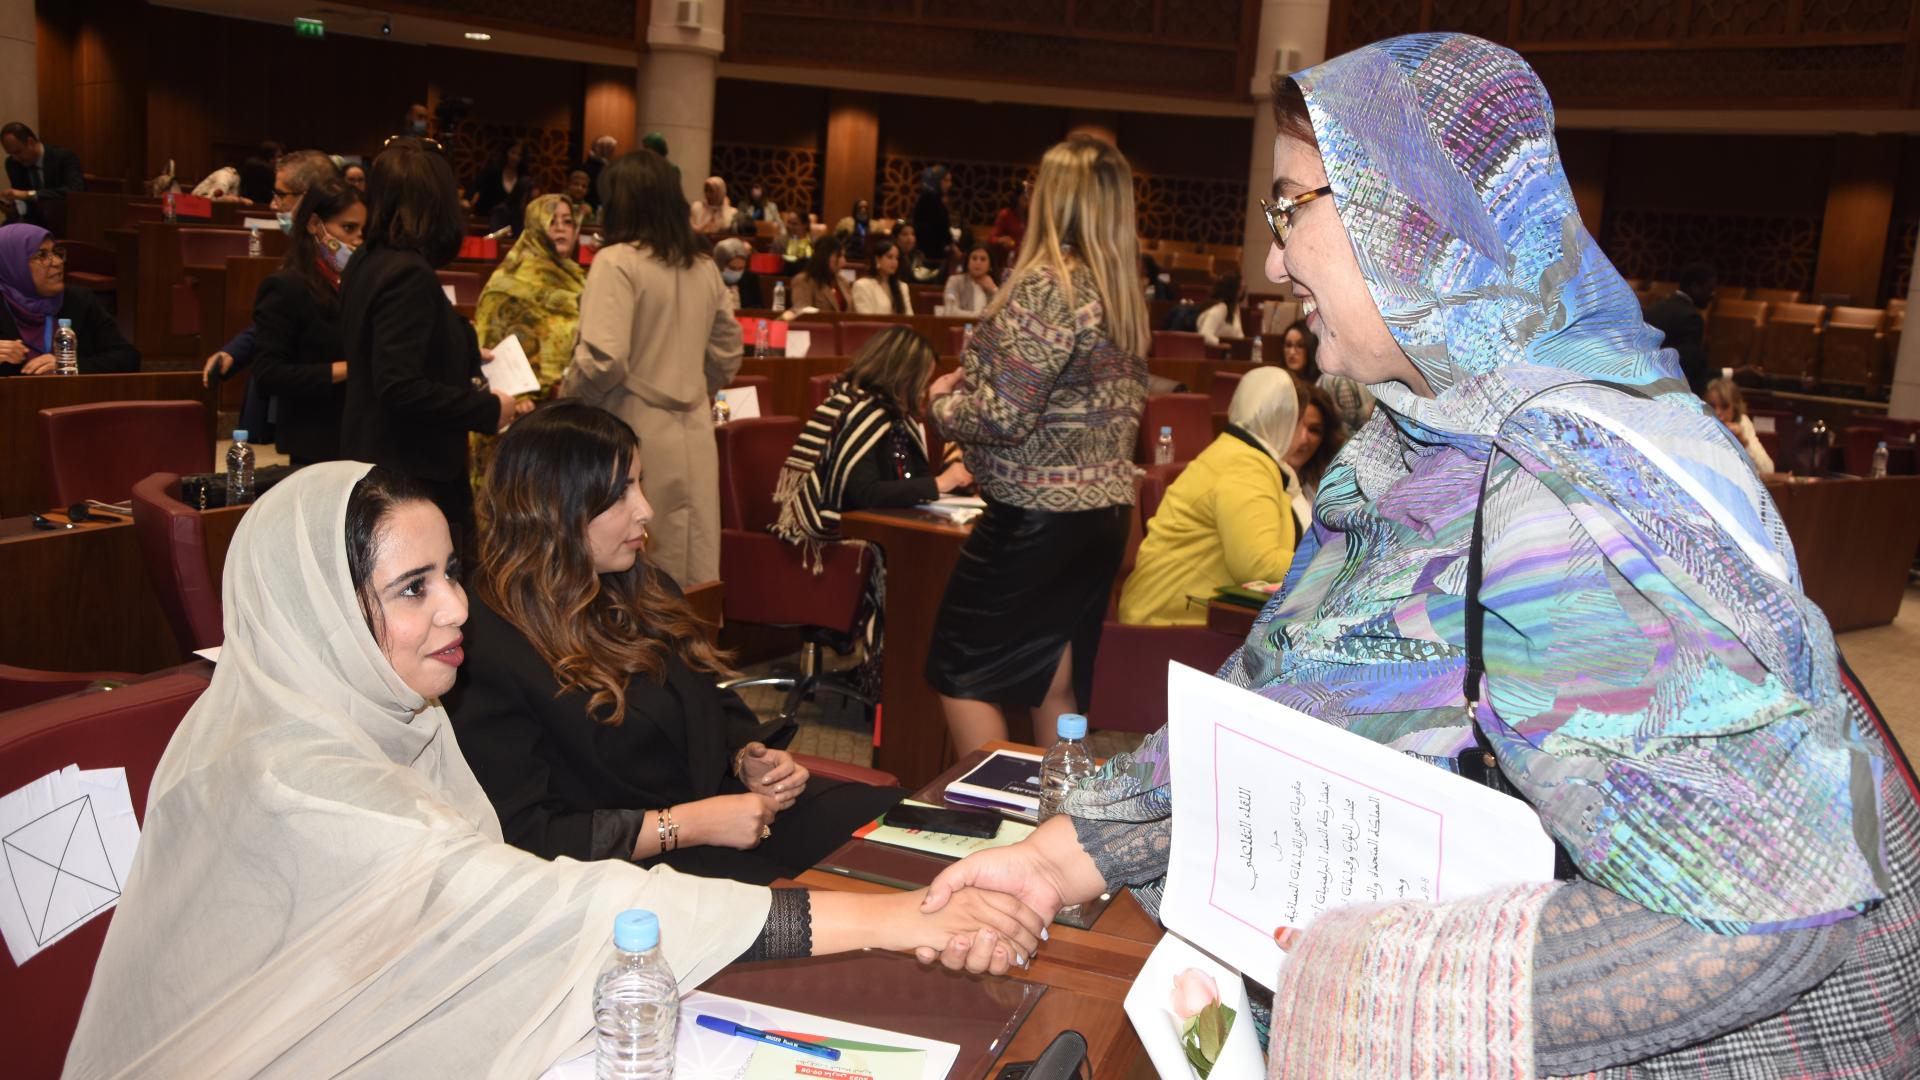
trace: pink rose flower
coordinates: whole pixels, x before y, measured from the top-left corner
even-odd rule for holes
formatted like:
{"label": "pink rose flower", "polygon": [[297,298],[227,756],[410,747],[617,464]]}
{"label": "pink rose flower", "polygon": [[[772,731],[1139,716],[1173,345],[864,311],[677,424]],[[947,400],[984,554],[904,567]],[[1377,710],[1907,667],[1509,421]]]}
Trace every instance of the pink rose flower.
{"label": "pink rose flower", "polygon": [[1182,1021],[1190,1020],[1208,1007],[1219,1002],[1219,991],[1213,978],[1205,972],[1190,968],[1177,975],[1174,980],[1174,986],[1170,1001],[1171,1012]]}

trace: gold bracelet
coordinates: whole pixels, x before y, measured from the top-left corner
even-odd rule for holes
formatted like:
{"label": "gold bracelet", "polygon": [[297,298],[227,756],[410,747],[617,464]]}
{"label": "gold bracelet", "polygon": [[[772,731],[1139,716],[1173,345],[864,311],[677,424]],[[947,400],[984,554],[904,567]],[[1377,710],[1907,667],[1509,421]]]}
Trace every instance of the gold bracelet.
{"label": "gold bracelet", "polygon": [[678,825],[674,822],[671,807],[656,810],[657,819],[656,830],[660,853],[664,853],[677,849],[678,833]]}

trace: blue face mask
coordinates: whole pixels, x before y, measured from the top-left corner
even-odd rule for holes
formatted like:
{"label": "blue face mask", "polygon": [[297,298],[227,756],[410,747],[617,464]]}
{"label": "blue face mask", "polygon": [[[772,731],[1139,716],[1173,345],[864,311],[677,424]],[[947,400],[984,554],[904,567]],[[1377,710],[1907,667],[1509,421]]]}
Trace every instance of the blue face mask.
{"label": "blue face mask", "polygon": [[343,272],[356,249],[329,238],[330,243],[326,250],[326,257],[336,272]]}
{"label": "blue face mask", "polygon": [[280,230],[284,233],[289,234],[293,231],[294,221],[294,216],[292,212],[278,212],[276,216]]}
{"label": "blue face mask", "polygon": [[428,132],[428,122],[423,119],[416,119],[411,122],[411,133],[416,136],[426,136]]}
{"label": "blue face mask", "polygon": [[738,284],[742,278],[744,273],[743,271],[729,269],[722,271],[723,280],[727,284],[731,285]]}

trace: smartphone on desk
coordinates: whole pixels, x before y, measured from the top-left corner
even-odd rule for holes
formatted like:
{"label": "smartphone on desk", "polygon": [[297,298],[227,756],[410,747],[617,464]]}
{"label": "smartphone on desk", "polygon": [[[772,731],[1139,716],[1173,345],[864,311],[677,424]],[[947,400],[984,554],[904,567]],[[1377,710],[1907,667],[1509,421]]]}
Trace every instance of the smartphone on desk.
{"label": "smartphone on desk", "polygon": [[889,826],[953,835],[991,839],[999,832],[1000,820],[995,814],[902,804],[889,809],[883,816],[883,823]]}

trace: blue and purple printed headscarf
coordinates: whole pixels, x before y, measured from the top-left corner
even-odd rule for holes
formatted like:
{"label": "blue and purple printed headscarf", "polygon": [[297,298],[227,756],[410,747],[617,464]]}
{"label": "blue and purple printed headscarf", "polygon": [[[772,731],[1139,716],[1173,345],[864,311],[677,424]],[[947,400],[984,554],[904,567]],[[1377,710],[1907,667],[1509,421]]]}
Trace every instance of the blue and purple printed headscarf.
{"label": "blue and purple printed headscarf", "polygon": [[[1486,694],[1474,718],[1517,787],[1586,877],[1645,906],[1721,932],[1767,931],[1846,918],[1884,894],[1876,789],[1884,755],[1839,679],[1835,646],[1824,616],[1806,599],[1779,515],[1739,447],[1693,397],[1626,284],[1583,229],[1554,141],[1552,107],[1536,75],[1516,53],[1468,35],[1428,34],[1384,40],[1293,76],[1303,91],[1339,215],[1385,322],[1437,395],[1424,400],[1397,382],[1370,387],[1383,407],[1331,465],[1290,577],[1222,676],[1326,721],[1444,766],[1476,740],[1463,710],[1465,555],[1476,514],[1485,513]],[[1075,797],[1075,814],[1137,821],[1168,805],[1162,734]]]}

